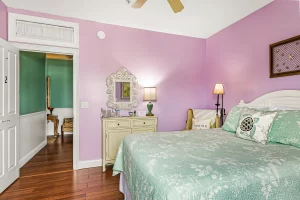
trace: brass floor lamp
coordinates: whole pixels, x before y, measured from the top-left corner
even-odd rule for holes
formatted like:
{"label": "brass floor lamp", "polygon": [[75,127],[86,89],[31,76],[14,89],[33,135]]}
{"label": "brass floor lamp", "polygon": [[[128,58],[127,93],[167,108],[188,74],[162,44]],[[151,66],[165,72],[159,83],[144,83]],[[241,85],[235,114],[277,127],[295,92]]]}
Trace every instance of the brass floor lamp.
{"label": "brass floor lamp", "polygon": [[[216,111],[216,125],[218,129],[220,126],[219,119],[220,119],[221,123],[221,125],[222,127],[224,123],[225,109],[223,107],[223,96],[225,93],[225,92],[223,84],[216,84],[214,89],[213,94],[217,94],[217,103],[215,104],[217,108]],[[222,95],[222,106],[220,110],[220,116],[221,114],[220,118],[219,117],[219,107],[220,105],[219,100],[219,96]]]}

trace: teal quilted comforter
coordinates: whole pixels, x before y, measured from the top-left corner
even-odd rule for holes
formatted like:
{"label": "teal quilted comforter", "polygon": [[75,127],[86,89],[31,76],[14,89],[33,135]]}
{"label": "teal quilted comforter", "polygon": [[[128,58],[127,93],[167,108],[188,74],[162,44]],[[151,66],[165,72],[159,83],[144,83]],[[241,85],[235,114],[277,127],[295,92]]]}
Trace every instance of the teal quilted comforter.
{"label": "teal quilted comforter", "polygon": [[209,130],[176,132],[146,133],[128,135],[122,142],[119,149],[114,167],[114,175],[123,172],[126,178],[127,184],[133,200],[208,200],[212,199],[221,200],[242,199],[257,200],[261,199],[290,200],[296,200],[300,199],[300,148],[278,144],[273,144],[263,145],[235,137],[232,133],[225,132],[220,129],[213,129]]}

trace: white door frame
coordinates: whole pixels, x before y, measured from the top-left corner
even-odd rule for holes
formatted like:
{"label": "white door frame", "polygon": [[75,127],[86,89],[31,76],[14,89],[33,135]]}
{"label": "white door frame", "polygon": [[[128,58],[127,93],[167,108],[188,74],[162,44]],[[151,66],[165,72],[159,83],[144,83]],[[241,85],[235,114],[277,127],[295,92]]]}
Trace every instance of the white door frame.
{"label": "white door frame", "polygon": [[[75,170],[80,168],[78,168],[79,158],[79,105],[79,54],[79,50],[77,49],[61,47],[49,46],[43,45],[29,44],[13,42],[11,43],[21,51],[28,51],[32,52],[49,53],[57,54],[72,55],[73,57],[73,114],[74,118],[73,125],[73,169]],[[46,135],[46,131],[45,129],[45,133]]]}

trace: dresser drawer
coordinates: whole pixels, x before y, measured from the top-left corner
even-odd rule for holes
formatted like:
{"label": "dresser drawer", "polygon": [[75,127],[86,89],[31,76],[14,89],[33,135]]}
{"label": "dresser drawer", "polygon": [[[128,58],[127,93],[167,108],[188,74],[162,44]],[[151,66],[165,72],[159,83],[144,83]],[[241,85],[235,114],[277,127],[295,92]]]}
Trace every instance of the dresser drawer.
{"label": "dresser drawer", "polygon": [[133,120],[133,126],[134,128],[139,127],[154,126],[156,126],[156,120],[154,119],[135,119],[137,120]]}
{"label": "dresser drawer", "polygon": [[139,133],[144,133],[155,132],[155,129],[150,127],[148,128],[144,127],[146,128],[136,128],[132,129],[132,134]]}
{"label": "dresser drawer", "polygon": [[105,125],[106,129],[110,129],[121,128],[130,128],[131,126],[131,124],[129,120],[123,120],[117,121],[117,120],[115,121],[109,121],[105,122]]}

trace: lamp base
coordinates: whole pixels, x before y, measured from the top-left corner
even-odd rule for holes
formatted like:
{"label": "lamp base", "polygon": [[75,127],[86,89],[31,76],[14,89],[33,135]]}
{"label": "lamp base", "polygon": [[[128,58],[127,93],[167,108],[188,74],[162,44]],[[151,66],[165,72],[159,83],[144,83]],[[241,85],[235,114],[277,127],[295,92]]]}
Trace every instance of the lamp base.
{"label": "lamp base", "polygon": [[150,101],[147,105],[148,113],[147,112],[146,116],[154,116],[152,112],[153,106],[153,105]]}

